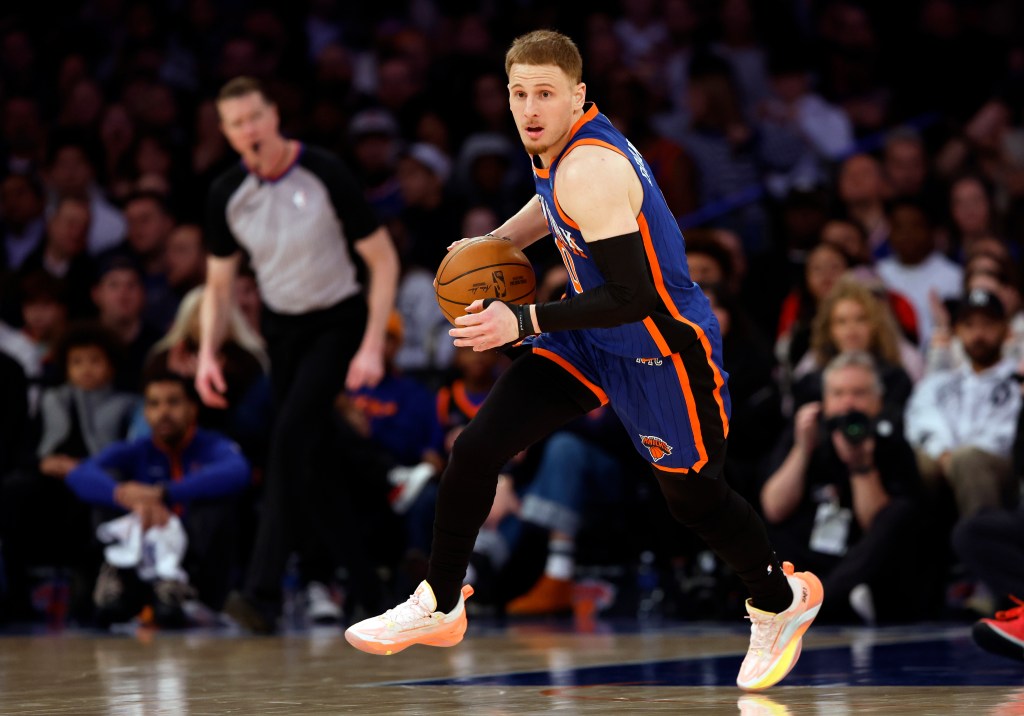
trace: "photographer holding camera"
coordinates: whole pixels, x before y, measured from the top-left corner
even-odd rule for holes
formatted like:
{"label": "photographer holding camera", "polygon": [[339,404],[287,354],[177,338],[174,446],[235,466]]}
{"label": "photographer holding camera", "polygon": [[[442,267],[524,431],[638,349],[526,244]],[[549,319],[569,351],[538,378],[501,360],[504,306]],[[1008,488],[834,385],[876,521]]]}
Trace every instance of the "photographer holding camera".
{"label": "photographer holding camera", "polygon": [[912,556],[917,510],[918,474],[912,448],[903,438],[896,424],[883,416],[883,386],[874,360],[866,352],[847,352],[834,357],[823,370],[823,400],[801,406],[771,461],[772,472],[761,488],[761,502],[770,537],[778,550],[814,565],[830,598],[821,614],[840,621],[856,615],[867,622],[911,616],[904,589],[919,586]]}

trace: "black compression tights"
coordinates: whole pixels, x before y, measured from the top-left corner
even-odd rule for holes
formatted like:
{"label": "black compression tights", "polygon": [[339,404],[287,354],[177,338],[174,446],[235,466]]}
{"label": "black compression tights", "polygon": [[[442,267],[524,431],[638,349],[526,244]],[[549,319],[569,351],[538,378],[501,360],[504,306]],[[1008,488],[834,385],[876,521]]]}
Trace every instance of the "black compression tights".
{"label": "black compression tights", "polygon": [[[500,469],[514,454],[599,405],[599,400],[576,379],[547,358],[529,354],[515,361],[492,389],[482,407],[457,439],[439,487],[430,562],[427,579],[434,592],[439,610],[446,612],[455,606],[478,532],[490,510]],[[720,473],[725,451],[699,473],[683,477],[654,470],[673,516],[700,536],[748,586],[756,606],[767,611],[781,611],[789,606],[793,595],[772,551],[762,522],[747,502],[729,487]]]}
{"label": "black compression tights", "polygon": [[722,474],[724,449],[717,458],[703,468],[701,472],[682,476],[653,469],[673,517],[700,537],[747,586],[755,607],[768,612],[782,612],[791,605],[793,594],[780,564],[771,547],[763,522],[747,501],[730,487]]}
{"label": "black compression tights", "polygon": [[577,380],[549,359],[533,354],[528,354],[513,362],[494,386],[479,411],[456,440],[448,465],[441,479],[437,501],[430,561],[427,579],[436,596],[439,610],[447,611],[455,606],[478,532],[489,512],[494,498],[499,471],[513,455],[572,420],[599,406],[599,400]]}

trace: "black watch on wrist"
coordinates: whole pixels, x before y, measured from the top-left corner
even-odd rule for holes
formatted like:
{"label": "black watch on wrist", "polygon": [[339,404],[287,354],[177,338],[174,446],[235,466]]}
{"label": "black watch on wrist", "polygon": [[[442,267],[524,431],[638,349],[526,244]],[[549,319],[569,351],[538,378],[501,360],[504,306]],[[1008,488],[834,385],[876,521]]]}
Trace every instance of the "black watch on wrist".
{"label": "black watch on wrist", "polygon": [[866,475],[876,470],[874,464],[870,463],[868,464],[854,467],[850,467],[849,470],[850,474],[854,476],[861,476]]}

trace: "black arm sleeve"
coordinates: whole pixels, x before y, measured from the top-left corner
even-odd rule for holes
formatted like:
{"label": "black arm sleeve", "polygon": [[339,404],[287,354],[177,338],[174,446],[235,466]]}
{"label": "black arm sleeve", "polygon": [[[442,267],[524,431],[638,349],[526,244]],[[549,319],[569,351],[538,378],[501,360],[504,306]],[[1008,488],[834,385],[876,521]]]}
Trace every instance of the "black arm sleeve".
{"label": "black arm sleeve", "polygon": [[317,175],[327,188],[331,201],[346,238],[350,244],[367,237],[377,229],[380,224],[373,210],[365,198],[362,189],[354,176],[344,163],[332,154],[322,149],[305,145],[299,162]]}
{"label": "black arm sleeve", "polygon": [[642,320],[658,309],[660,302],[647,261],[640,231],[634,232],[589,243],[588,247],[597,267],[605,278],[605,283],[593,289],[564,300],[540,304],[536,306],[537,331],[551,331],[611,327]]}
{"label": "black arm sleeve", "polygon": [[241,248],[231,231],[227,219],[227,206],[232,196],[247,176],[247,172],[240,163],[219,176],[212,184],[207,196],[206,219],[204,238],[208,251],[214,256],[224,258],[234,255]]}

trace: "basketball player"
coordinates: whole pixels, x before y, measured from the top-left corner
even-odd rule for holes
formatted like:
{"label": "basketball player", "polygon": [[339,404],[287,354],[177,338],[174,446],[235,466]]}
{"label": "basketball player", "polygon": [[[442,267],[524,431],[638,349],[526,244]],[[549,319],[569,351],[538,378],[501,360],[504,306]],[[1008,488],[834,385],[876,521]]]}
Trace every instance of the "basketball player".
{"label": "basketball player", "polygon": [[[210,251],[203,305],[196,387],[206,405],[225,408],[225,378],[215,356],[223,340],[240,256],[246,250],[256,274],[263,303],[263,326],[270,353],[276,415],[269,449],[263,509],[243,592],[230,597],[224,610],[253,632],[271,632],[281,604],[281,578],[298,529],[308,529],[339,563],[345,561],[356,579],[356,600],[379,609],[379,584],[353,533],[353,520],[337,514],[335,503],[325,496],[337,480],[318,460],[326,426],[330,425],[334,399],[341,390],[376,385],[383,376],[385,331],[396,293],[399,260],[387,230],[380,226],[347,168],[331,154],[281,136],[277,110],[256,80],[241,76],[225,84],[216,101],[223,133],[242,161],[219,177],[210,188],[206,237]],[[366,291],[357,279],[356,253],[369,270]]]}
{"label": "basketball player", "polygon": [[457,441],[440,485],[428,576],[407,601],[379,616],[351,625],[345,636],[357,649],[387,655],[417,643],[447,647],[460,641],[467,625],[463,601],[473,590],[462,582],[478,529],[489,512],[499,468],[510,456],[562,425],[604,403],[612,404],[642,455],[649,460],[673,516],[700,536],[747,585],[752,597],[746,602],[753,633],[737,682],[744,689],[759,690],[777,683],[789,672],[800,654],[802,636],[820,608],[823,592],[818,578],[777,561],[759,517],[722,477],[730,408],[718,326],[705,296],[688,276],[681,233],[645,160],[585,96],[580,53],[568,36],[541,30],[516,39],[506,56],[511,108],[524,145],[532,158],[538,196],[494,232],[522,248],[551,233],[570,275],[568,299],[522,307],[493,300],[473,302],[451,331],[456,346],[488,351],[524,338],[533,349],[505,372]]}

